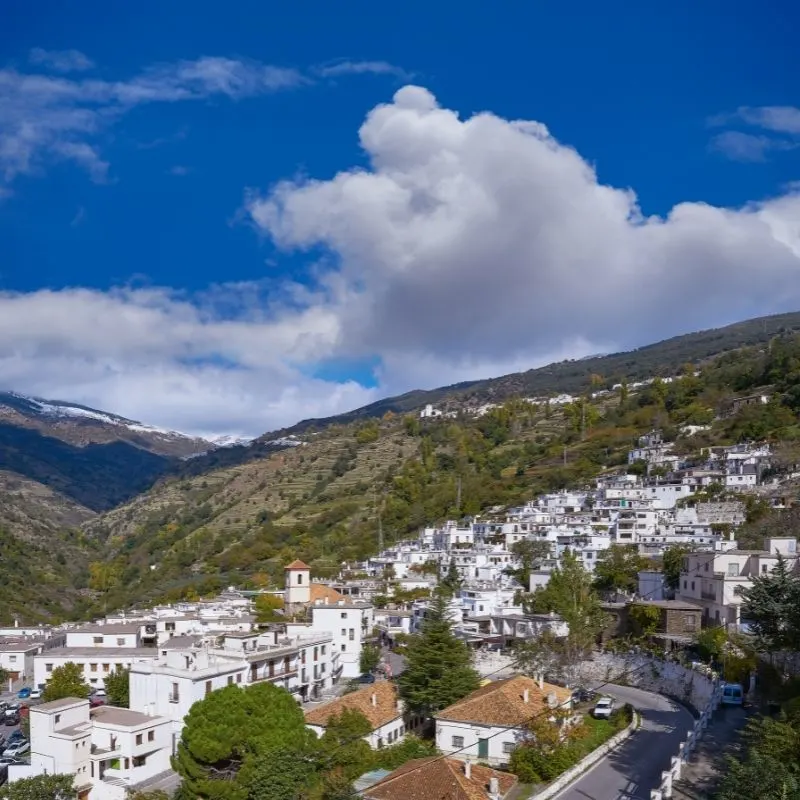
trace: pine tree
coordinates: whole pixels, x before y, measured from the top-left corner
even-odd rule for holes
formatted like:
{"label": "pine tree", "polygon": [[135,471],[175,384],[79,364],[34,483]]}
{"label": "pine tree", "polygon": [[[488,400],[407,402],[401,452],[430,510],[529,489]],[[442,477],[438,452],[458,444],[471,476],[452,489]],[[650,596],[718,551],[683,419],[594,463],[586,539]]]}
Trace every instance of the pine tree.
{"label": "pine tree", "polygon": [[450,705],[478,688],[480,678],[471,663],[471,655],[466,645],[453,634],[447,612],[447,598],[439,593],[432,601],[419,635],[411,638],[407,647],[407,666],[398,679],[400,693],[411,711],[430,715]]}
{"label": "pine tree", "polygon": [[741,610],[742,617],[748,619],[752,633],[756,636],[759,649],[770,652],[794,648],[798,641],[799,632],[796,625],[797,611],[797,603],[800,598],[800,582],[796,576],[791,573],[785,559],[779,555],[775,568],[769,573],[753,577],[750,586],[742,591],[743,602]]}

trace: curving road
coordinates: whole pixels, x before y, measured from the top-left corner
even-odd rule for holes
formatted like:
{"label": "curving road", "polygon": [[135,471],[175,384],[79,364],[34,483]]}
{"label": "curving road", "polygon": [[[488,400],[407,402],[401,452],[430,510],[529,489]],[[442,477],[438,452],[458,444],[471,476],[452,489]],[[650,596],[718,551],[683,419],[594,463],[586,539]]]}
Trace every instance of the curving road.
{"label": "curving road", "polygon": [[642,717],[639,729],[582,776],[556,796],[560,800],[650,800],[650,790],[660,784],[661,772],[669,766],[671,757],[677,754],[678,747],[695,720],[685,708],[663,696],[630,687],[614,686],[603,686],[602,693],[616,697],[619,701],[633,705]]}

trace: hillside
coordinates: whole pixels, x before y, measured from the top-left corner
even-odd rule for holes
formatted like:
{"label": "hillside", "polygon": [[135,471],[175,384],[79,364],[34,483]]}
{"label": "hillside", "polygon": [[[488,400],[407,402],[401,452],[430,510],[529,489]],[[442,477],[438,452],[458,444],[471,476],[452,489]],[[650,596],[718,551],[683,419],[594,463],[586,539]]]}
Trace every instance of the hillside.
{"label": "hillside", "polygon": [[[681,376],[667,383],[657,379],[635,390],[624,382],[617,390],[598,392],[588,379],[574,402],[562,405],[534,404],[518,398],[506,401],[482,415],[420,420],[418,414],[393,414],[309,431],[302,446],[203,474],[169,478],[141,497],[83,525],[92,538],[107,540],[106,557],[119,579],[113,601],[123,604],[135,600],[180,597],[184,592],[209,591],[229,583],[278,583],[283,563],[298,556],[311,564],[316,574],[333,574],[342,561],[363,558],[377,549],[379,528],[387,543],[441,520],[477,514],[492,506],[519,502],[537,493],[585,484],[600,473],[627,464],[627,452],[636,437],[658,425],[686,453],[698,453],[703,446],[766,438],[782,443],[788,459],[798,460],[800,390],[800,336],[775,336],[766,347],[745,347],[704,361],[698,376],[697,365],[685,365]],[[768,391],[775,400],[731,414],[731,399],[755,390]],[[680,425],[711,425],[710,430],[692,437],[680,435]]]}
{"label": "hillside", "polygon": [[752,319],[723,327],[678,336],[631,351],[560,362],[522,372],[494,378],[460,383],[431,390],[416,390],[397,396],[383,399],[364,407],[334,417],[304,420],[294,426],[266,436],[297,434],[335,424],[345,424],[369,417],[382,417],[386,412],[403,413],[419,409],[428,404],[460,407],[501,401],[516,396],[543,396],[584,391],[592,375],[600,376],[608,387],[624,378],[631,382],[655,376],[667,377],[674,374],[686,363],[698,364],[727,351],[766,343],[776,334],[800,331],[800,311]]}

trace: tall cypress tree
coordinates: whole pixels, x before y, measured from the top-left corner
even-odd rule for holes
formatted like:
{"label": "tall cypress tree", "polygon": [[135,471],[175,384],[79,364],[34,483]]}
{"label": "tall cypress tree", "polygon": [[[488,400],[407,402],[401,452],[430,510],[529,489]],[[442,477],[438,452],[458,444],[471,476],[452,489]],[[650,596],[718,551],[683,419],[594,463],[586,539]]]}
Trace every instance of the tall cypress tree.
{"label": "tall cypress tree", "polygon": [[407,647],[407,666],[397,679],[401,695],[412,711],[429,715],[433,714],[453,703],[478,688],[479,676],[472,666],[470,653],[467,645],[453,634],[447,611],[447,598],[441,593],[434,597],[422,626],[420,634],[412,638]]}

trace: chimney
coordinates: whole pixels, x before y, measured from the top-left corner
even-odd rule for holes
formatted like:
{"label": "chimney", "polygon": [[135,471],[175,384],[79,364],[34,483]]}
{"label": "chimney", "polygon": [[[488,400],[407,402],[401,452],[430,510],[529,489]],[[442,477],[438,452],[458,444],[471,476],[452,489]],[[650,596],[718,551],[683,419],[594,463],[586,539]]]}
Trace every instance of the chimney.
{"label": "chimney", "polygon": [[464,774],[467,780],[471,780],[471,763],[469,759],[467,759],[464,764]]}
{"label": "chimney", "polygon": [[530,696],[529,689],[526,687],[523,691],[523,700],[525,704],[529,703]]}
{"label": "chimney", "polygon": [[371,695],[371,703],[373,707],[377,707],[377,696],[375,692],[374,691]]}
{"label": "chimney", "polygon": [[548,705],[552,708],[556,707],[558,704],[558,700],[557,696],[554,692],[550,692],[547,696],[547,701]]}
{"label": "chimney", "polygon": [[399,698],[396,703],[396,708],[398,712],[403,712],[403,701]]}
{"label": "chimney", "polygon": [[543,691],[544,687],[544,679],[543,674],[540,674],[538,680],[539,689]]}
{"label": "chimney", "polygon": [[500,800],[499,782],[498,778],[493,776],[489,780],[489,800]]}

